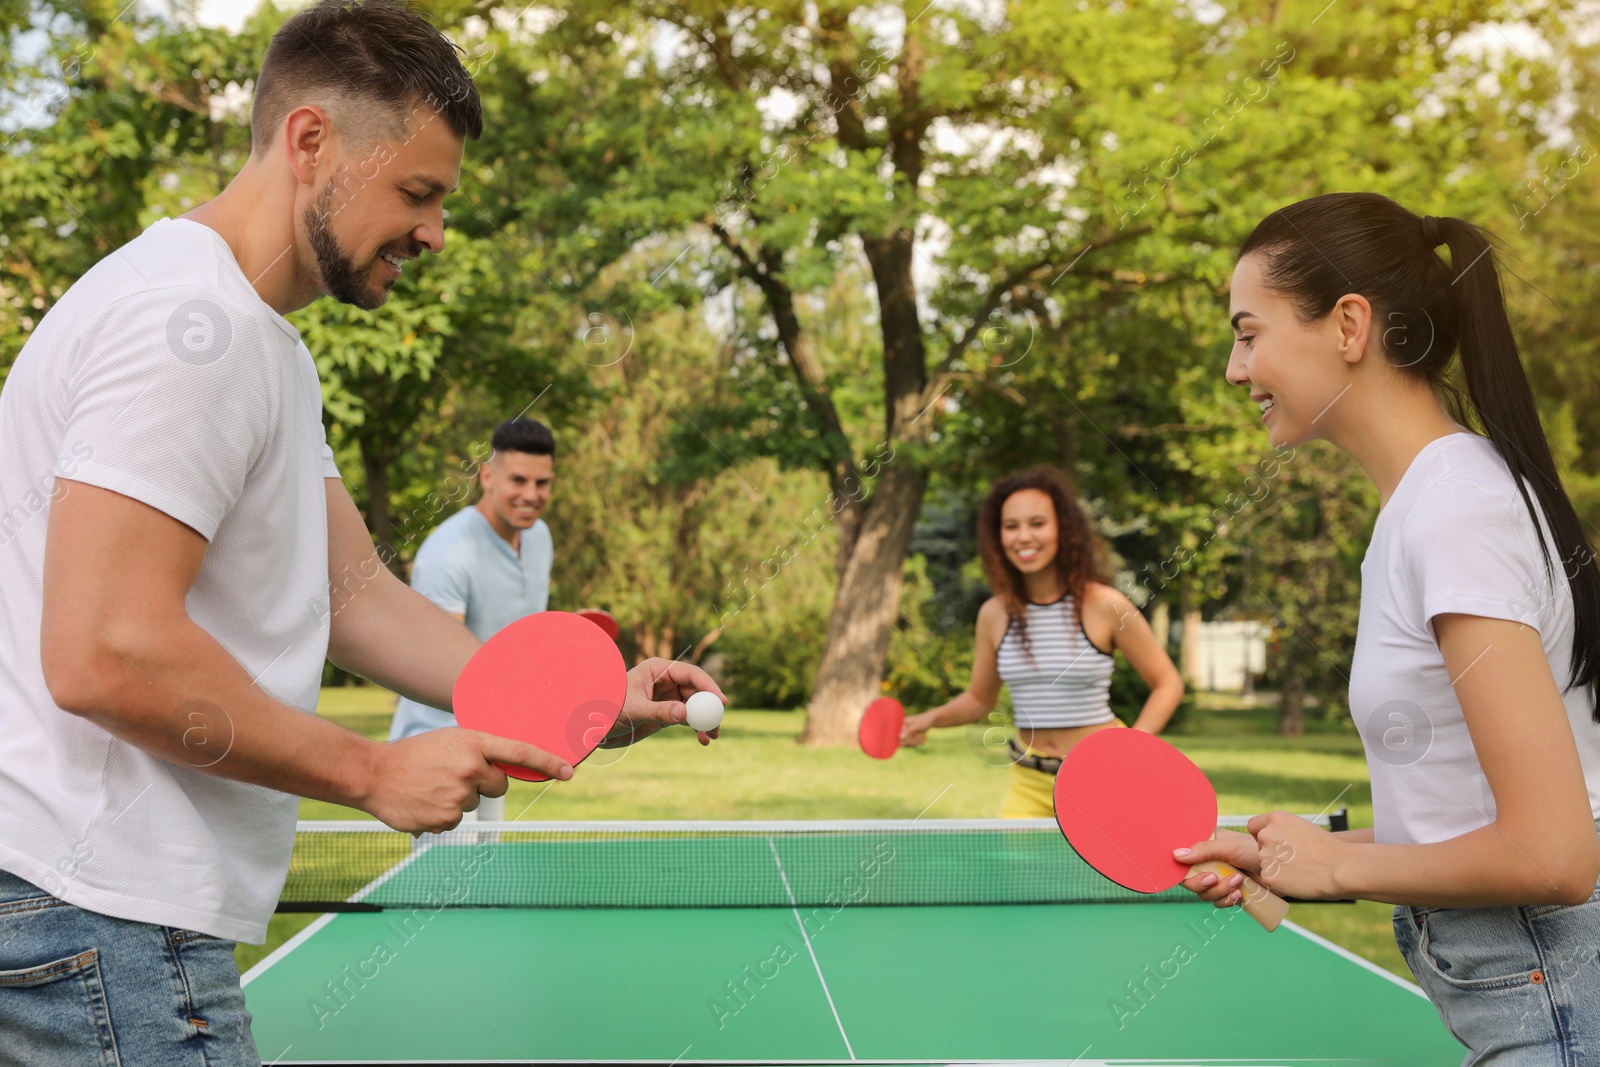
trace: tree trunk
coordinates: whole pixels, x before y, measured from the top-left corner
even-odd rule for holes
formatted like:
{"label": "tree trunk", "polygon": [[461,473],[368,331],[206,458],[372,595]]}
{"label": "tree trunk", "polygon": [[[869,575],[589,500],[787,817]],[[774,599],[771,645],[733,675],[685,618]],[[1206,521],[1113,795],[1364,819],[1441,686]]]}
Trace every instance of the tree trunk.
{"label": "tree trunk", "polygon": [[641,658],[656,658],[671,659],[676,658],[681,650],[674,648],[676,629],[670,625],[657,626],[651,622],[636,627],[631,630],[635,645]]}
{"label": "tree trunk", "polygon": [[813,746],[854,744],[860,717],[867,704],[879,696],[885,658],[898,616],[905,560],[927,482],[926,472],[910,463],[902,462],[887,466],[869,503],[831,611],[825,647],[801,742]]}
{"label": "tree trunk", "polygon": [[1150,624],[1153,632],[1160,646],[1164,651],[1169,648],[1170,630],[1170,604],[1165,598],[1155,598],[1150,613]]}
{"label": "tree trunk", "polygon": [[1200,688],[1200,684],[1204,679],[1201,660],[1201,635],[1202,621],[1200,608],[1196,604],[1192,591],[1186,586],[1181,589],[1179,598],[1182,629],[1180,651],[1180,672],[1186,684],[1194,688]]}
{"label": "tree trunk", "polygon": [[850,501],[839,512],[834,521],[836,534],[835,573],[836,582],[842,583],[847,572],[860,530],[864,507],[860,501],[851,500],[848,495],[840,493],[841,481],[836,472],[833,481],[833,492],[839,495],[840,499]]}
{"label": "tree trunk", "polygon": [[1076,420],[1066,413],[1058,413],[1051,420],[1052,432],[1057,444],[1060,468],[1068,474],[1076,484],[1077,477],[1078,442]]}
{"label": "tree trunk", "polygon": [[1296,635],[1287,640],[1281,673],[1281,689],[1277,732],[1281,736],[1301,736],[1304,732],[1305,677],[1301,668],[1304,657],[1303,645]]}
{"label": "tree trunk", "polygon": [[[886,457],[871,497],[857,514],[853,530],[847,520],[841,527],[840,578],[831,612],[825,648],[801,741],[812,746],[852,744],[864,706],[879,694],[886,654],[898,617],[904,565],[929,476],[917,454],[928,439],[930,423],[923,420],[936,398],[927,396],[928,366],[913,270],[917,190],[923,163],[922,141],[932,117],[921,105],[920,91],[926,52],[914,19],[908,23],[895,67],[900,106],[889,114],[888,145],[897,179],[896,215],[885,231],[860,237],[874,279],[883,347],[884,442],[895,449]],[[836,110],[838,141],[848,149],[867,150],[867,132],[854,105]],[[849,71],[848,56],[834,55],[829,74],[838,90]]]}
{"label": "tree trunk", "polygon": [[404,580],[403,566],[395,549],[393,521],[389,503],[389,474],[387,458],[378,454],[363,440],[360,448],[367,493],[366,522],[382,559],[395,575]]}
{"label": "tree trunk", "polygon": [[843,579],[864,510],[862,499],[864,484],[850,442],[831,396],[825,371],[816,356],[796,311],[793,293],[783,275],[783,256],[780,250],[746,247],[741,240],[717,223],[710,227],[740,264],[741,273],[757,285],[766,299],[782,346],[802,396],[832,454],[828,466],[831,491],[841,505],[834,520],[837,534],[835,565],[836,578]]}
{"label": "tree trunk", "polygon": [[826,375],[810,344],[808,335],[802,330],[794,307],[793,294],[780,277],[782,263],[780,257],[765,264],[756,277],[768,300],[779,336],[807,405],[814,413],[834,454],[829,473],[831,490],[844,505],[835,518],[837,545],[835,564],[836,575],[842,579],[859,530],[863,509],[861,476],[827,385]]}

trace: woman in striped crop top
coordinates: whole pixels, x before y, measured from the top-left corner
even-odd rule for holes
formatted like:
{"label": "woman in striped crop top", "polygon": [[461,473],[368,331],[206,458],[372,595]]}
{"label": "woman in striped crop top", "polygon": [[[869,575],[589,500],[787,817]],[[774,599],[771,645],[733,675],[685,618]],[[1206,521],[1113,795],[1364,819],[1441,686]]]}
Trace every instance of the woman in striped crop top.
{"label": "woman in striped crop top", "polygon": [[979,610],[973,673],[968,689],[947,703],[906,719],[902,743],[921,744],[930,728],[965,725],[982,719],[995,707],[1002,683],[1010,687],[1019,736],[1011,743],[1013,763],[1001,814],[1006,817],[1050,817],[1053,813],[1053,777],[1067,751],[1089,732],[1120,725],[1107,702],[1114,655],[1119,649],[1152,689],[1134,727],[1156,734],[1166,725],[1184,692],[1180,676],[1136,606],[1102,579],[1099,564],[1103,544],[1078,502],[1066,475],[1054,468],[1038,467],[1004,478],[993,487],[981,507],[978,536],[986,576],[995,594]]}

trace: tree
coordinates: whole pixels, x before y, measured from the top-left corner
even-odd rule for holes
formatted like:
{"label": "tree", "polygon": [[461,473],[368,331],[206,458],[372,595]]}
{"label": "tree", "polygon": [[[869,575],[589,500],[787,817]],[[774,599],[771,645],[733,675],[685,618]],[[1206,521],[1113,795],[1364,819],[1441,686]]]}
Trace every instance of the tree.
{"label": "tree", "polygon": [[[469,145],[446,258],[412,272],[379,317],[319,304],[299,317],[324,373],[331,434],[374,531],[401,557],[442,514],[437,502],[480,448],[485,423],[541,397],[536,413],[576,428],[594,417],[623,436],[621,391],[657,383],[693,418],[647,418],[629,448],[661,450],[650,465],[631,452],[621,469],[648,501],[638,527],[661,532],[673,504],[732,493],[731,468],[775,484],[790,551],[831,551],[834,593],[806,737],[841,741],[882,675],[892,634],[913,616],[897,607],[914,524],[928,487],[970,503],[994,473],[1046,458],[1070,468],[1120,554],[1123,585],[1142,600],[1216,610],[1238,598],[1241,539],[1279,530],[1264,501],[1311,498],[1282,514],[1283,533],[1338,529],[1343,487],[1286,481],[1258,500],[1263,465],[1274,462],[1239,394],[1222,382],[1225,289],[1237,241],[1273,206],[1332,188],[1376,188],[1421,209],[1495,222],[1534,263],[1533,279],[1565,299],[1567,320],[1533,306],[1530,357],[1563,462],[1591,514],[1597,441],[1580,399],[1597,391],[1581,345],[1594,202],[1547,119],[1564,91],[1592,116],[1593,56],[1561,24],[1565,4],[1515,12],[1562,49],[1548,60],[1460,47],[1497,9],[1405,1],[1327,10],[1322,3],[1060,5],[1024,2],[997,9],[614,2],[536,10],[449,4],[435,14],[468,49],[490,123],[483,142]],[[54,30],[43,53],[0,74],[9,99],[43,102],[0,159],[0,366],[68,283],[145,224],[214,192],[240,164],[248,141],[238,100],[280,15],[269,9],[237,36],[66,1],[36,9]],[[680,395],[648,365],[609,371],[589,346],[596,335],[638,340],[643,329],[717,334],[717,345],[646,339],[639,349],[707,360]],[[646,644],[705,648],[731,601],[726,581],[707,595],[705,572],[673,619],[653,616]],[[1336,570],[1255,564],[1259,594],[1287,619],[1305,581],[1343,597]],[[825,480],[822,505],[786,514],[798,471]],[[24,14],[0,8],[13,55]],[[598,555],[582,565],[603,588]]]}
{"label": "tree", "polygon": [[[1084,158],[1074,189],[1112,200],[1100,223],[1149,229],[1139,240],[1088,253],[1049,293],[1031,304],[1039,323],[1032,357],[1001,368],[964,395],[961,414],[946,421],[955,460],[942,474],[955,484],[975,486],[1007,469],[1048,458],[1076,470],[1082,490],[1119,553],[1123,588],[1146,605],[1177,601],[1194,635],[1202,613],[1249,601],[1284,628],[1287,662],[1275,665],[1289,688],[1330,699],[1344,686],[1356,603],[1349,563],[1366,546],[1359,517],[1365,477],[1352,467],[1273,454],[1240,391],[1222,382],[1227,347],[1226,290],[1235,248],[1258,219],[1280,204],[1335,189],[1374,188],[1423,211],[1462,215],[1505,227],[1510,183],[1495,159],[1519,154],[1551,93],[1550,64],[1505,55],[1500,80],[1524,90],[1502,101],[1476,80],[1490,60],[1453,48],[1492,12],[1365,6],[1358,18],[1325,18],[1314,33],[1278,5],[1268,12],[1240,9],[1217,40],[1183,21],[1124,47],[1123,61],[1148,74],[1150,93],[1131,106],[1108,151]],[[1184,45],[1220,51],[1219,67],[1166,53]],[[1239,59],[1264,48],[1281,63],[1273,75]],[[1038,48],[1017,57],[1019,68],[1038,60],[1055,40],[1040,32]],[[1255,547],[1251,585],[1241,581],[1242,549]],[[1538,27],[1556,33],[1560,24],[1548,10]]]}
{"label": "tree", "polygon": [[[489,433],[497,422],[527,412],[541,398],[545,406],[537,414],[555,422],[586,404],[589,388],[580,375],[561,367],[567,339],[562,330],[524,326],[530,309],[544,309],[502,272],[504,258],[492,241],[456,234],[448,237],[445,255],[412,263],[383,307],[371,312],[321,299],[292,317],[316,361],[324,392],[324,415],[332,439],[352,446],[362,472],[356,495],[383,560],[399,575],[423,538],[476,485],[476,464],[487,458]],[[472,453],[472,461],[440,482],[412,506],[396,522],[391,503],[407,488],[393,483],[395,470],[438,424],[438,414],[447,400],[477,390],[501,401],[498,413],[486,410],[483,424],[453,428],[458,448]]]}
{"label": "tree", "polygon": [[[987,15],[924,6],[609,4],[560,7],[536,57],[501,52],[496,72],[542,115],[518,139],[550,179],[517,199],[519,211],[562,221],[564,248],[581,276],[641,243],[675,233],[683,254],[657,277],[696,282],[692,300],[742,281],[761,293],[775,345],[766,349],[773,370],[791,377],[795,441],[767,437],[765,448],[824,470],[838,501],[838,585],[805,738],[818,744],[844,741],[881,675],[913,524],[930,477],[944,458],[933,436],[948,405],[991,389],[1035,400],[1059,392],[1052,432],[1068,462],[1082,463],[1088,409],[1162,412],[1103,465],[1106,503],[1160,518],[1145,527],[1176,553],[1171,534],[1216,509],[1239,465],[1201,466],[1185,433],[1209,433],[1223,452],[1240,453],[1238,432],[1182,415],[1220,410],[1224,386],[1189,373],[1226,278],[1232,246],[1277,197],[1322,191],[1330,173],[1419,200],[1463,166],[1472,184],[1472,158],[1451,122],[1419,121],[1418,97],[1458,64],[1444,46],[1482,18],[1441,4],[1388,4],[1313,26],[1315,11],[1238,4],[1221,19],[1179,4],[1133,3],[1111,10],[1022,3]],[[854,425],[838,399],[846,384],[817,347],[803,296],[857,262],[870,272],[879,352],[877,409]],[[1181,590],[1216,588],[1216,558],[1197,560]],[[1024,339],[1036,324],[1055,335],[1028,364]],[[1405,117],[1409,144],[1371,136]],[[875,444],[894,459],[868,469]],[[1163,350],[1136,336],[1143,330],[1170,342]]]}
{"label": "tree", "polygon": [[211,116],[225,106],[228,87],[254,78],[260,39],[251,29],[239,35],[163,22],[119,3],[53,1],[33,6],[0,8],[0,27],[8,54],[0,89],[6,112],[0,139],[0,334],[0,373],[9,367],[35,325],[69,286],[96,262],[137,235],[149,223],[148,204],[164,195],[160,184],[172,170],[194,166],[194,161],[226,158],[239,141]]}
{"label": "tree", "polygon": [[[615,613],[625,632],[624,645],[640,657],[655,656],[699,662],[728,629],[762,628],[780,618],[801,622],[817,608],[817,593],[826,589],[827,555],[793,539],[792,524],[826,497],[820,476],[811,471],[780,472],[770,457],[752,457],[708,471],[677,439],[692,430],[693,413],[732,384],[725,373],[736,354],[705,334],[696,311],[669,310],[637,325],[633,346],[625,357],[593,369],[602,398],[584,417],[578,445],[558,460],[557,487],[550,513],[561,561],[555,581],[562,606],[600,605]],[[736,650],[730,668],[737,688],[758,669]],[[832,531],[818,530],[824,547]]]}

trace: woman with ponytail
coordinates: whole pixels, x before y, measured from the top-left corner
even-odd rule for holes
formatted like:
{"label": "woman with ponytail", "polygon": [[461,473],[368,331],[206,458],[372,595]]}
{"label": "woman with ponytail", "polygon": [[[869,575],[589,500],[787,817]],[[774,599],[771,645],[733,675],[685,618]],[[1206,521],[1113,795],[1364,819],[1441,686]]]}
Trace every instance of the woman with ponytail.
{"label": "woman with ponytail", "polygon": [[1120,650],[1151,690],[1134,726],[1155,734],[1168,722],[1184,694],[1180,676],[1144,618],[1130,600],[1107,583],[1102,572],[1103,545],[1064,472],[1041,465],[1003,478],[990,489],[979,512],[978,542],[985,573],[994,595],[979,610],[972,677],[968,688],[948,702],[904,721],[903,744],[921,744],[930,728],[966,725],[984,718],[997,704],[1002,683],[1010,688],[1018,736],[1009,743],[1012,764],[1001,816],[1011,818],[1050,817],[1053,813],[1054,778],[1064,756],[1080,739],[1097,730],[1122,726],[1108,704],[1114,653]]}
{"label": "woman with ponytail", "polygon": [[[1459,218],[1420,217],[1378,194],[1332,194],[1293,204],[1267,217],[1244,242],[1231,285],[1231,316],[1236,335],[1226,372],[1229,382],[1248,389],[1274,446],[1324,439],[1352,456],[1376,485],[1381,506],[1363,564],[1359,627],[1350,676],[1350,708],[1367,750],[1375,827],[1332,834],[1282,811],[1256,817],[1245,832],[1178,851],[1180,862],[1222,859],[1252,873],[1276,893],[1310,899],[1361,898],[1393,903],[1396,940],[1414,974],[1475,1065],[1600,1065],[1600,733],[1594,700],[1600,672],[1600,574],[1586,533],[1560,482],[1506,314],[1494,252],[1482,230]],[[1220,907],[1238,903],[1240,879],[1197,874],[1184,885]]]}

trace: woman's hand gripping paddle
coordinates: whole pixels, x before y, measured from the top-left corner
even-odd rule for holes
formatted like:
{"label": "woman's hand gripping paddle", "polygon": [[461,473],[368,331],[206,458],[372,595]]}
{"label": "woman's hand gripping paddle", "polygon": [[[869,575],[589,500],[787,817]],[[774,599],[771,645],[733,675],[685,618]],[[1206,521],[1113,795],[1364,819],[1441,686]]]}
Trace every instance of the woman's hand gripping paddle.
{"label": "woman's hand gripping paddle", "polygon": [[[1121,886],[1140,893],[1157,893],[1174,887],[1194,871],[1210,872],[1222,879],[1239,872],[1215,860],[1191,866],[1175,861],[1173,852],[1214,836],[1218,812],[1215,791],[1205,774],[1180,751],[1155,736],[1133,729],[1104,729],[1091,734],[1069,751],[1057,774],[1054,793],[1056,821],[1069,843],[1087,864]],[[1288,904],[1246,875],[1241,891],[1243,909],[1267,931],[1275,929],[1288,913]]]}
{"label": "woman's hand gripping paddle", "polygon": [[[575,767],[603,742],[619,718],[628,680],[619,647],[599,626],[573,613],[541,612],[521,618],[502,629],[480,647],[458,677],[453,690],[454,712],[461,727],[522,741],[560,757]],[[549,776],[524,768],[500,764],[501,771],[524,781],[548,781]]]}
{"label": "woman's hand gripping paddle", "polygon": [[858,733],[861,750],[867,755],[876,759],[890,759],[900,746],[900,740],[906,712],[900,702],[892,698],[884,697],[872,702],[864,712]]}

